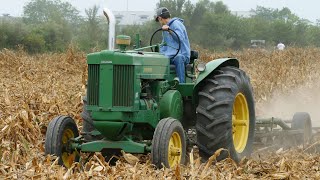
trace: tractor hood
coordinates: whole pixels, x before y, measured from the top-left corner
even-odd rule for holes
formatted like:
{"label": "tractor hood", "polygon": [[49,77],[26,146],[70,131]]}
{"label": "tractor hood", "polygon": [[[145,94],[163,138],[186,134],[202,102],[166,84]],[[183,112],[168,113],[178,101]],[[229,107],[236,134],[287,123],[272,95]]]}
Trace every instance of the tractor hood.
{"label": "tractor hood", "polygon": [[88,98],[88,110],[101,111],[116,111],[120,109],[128,112],[138,110],[140,105],[140,97],[139,93],[141,84],[141,79],[166,79],[169,74],[169,59],[158,53],[143,53],[135,51],[125,52],[105,50],[100,52],[90,54],[87,56],[88,70],[88,83],[87,90]]}
{"label": "tractor hood", "polygon": [[99,67],[111,72],[117,72],[117,67],[134,67],[136,75],[143,79],[164,79],[168,76],[169,72],[170,60],[165,56],[158,53],[151,52],[147,52],[127,51],[126,52],[116,51],[105,50],[100,52],[89,54],[87,57],[87,64],[90,66],[94,65],[98,65]]}
{"label": "tractor hood", "polygon": [[135,65],[139,66],[143,65],[160,66],[169,66],[169,59],[163,55],[162,55],[158,53],[154,53],[130,51],[126,52],[114,51],[105,50],[103,51],[89,54],[87,57],[87,64],[103,64],[124,65]]}

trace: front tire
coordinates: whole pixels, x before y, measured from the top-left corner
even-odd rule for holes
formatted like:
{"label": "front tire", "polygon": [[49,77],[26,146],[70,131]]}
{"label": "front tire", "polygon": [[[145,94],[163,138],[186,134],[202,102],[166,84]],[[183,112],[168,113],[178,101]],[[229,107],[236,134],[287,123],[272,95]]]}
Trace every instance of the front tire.
{"label": "front tire", "polygon": [[157,168],[161,168],[162,164],[170,169],[178,164],[184,164],[185,160],[186,152],[186,140],[184,130],[181,124],[178,120],[171,118],[165,118],[160,121],[156,127],[153,137],[152,143],[151,154],[152,162]]}
{"label": "front tire", "polygon": [[197,108],[197,121],[196,125],[197,135],[197,143],[200,155],[204,160],[208,159],[215,151],[221,148],[227,149],[230,152],[223,151],[218,159],[225,159],[230,154],[231,158],[238,162],[245,156],[250,156],[252,152],[252,148],[254,139],[255,119],[255,113],[253,93],[249,78],[243,71],[235,67],[222,67],[211,75],[205,79],[199,91],[199,102]]}
{"label": "front tire", "polygon": [[68,168],[72,166],[73,162],[78,162],[79,160],[79,155],[77,151],[76,150],[72,150],[70,146],[71,140],[70,142],[71,139],[79,136],[79,132],[77,127],[74,121],[71,117],[67,116],[59,116],[55,118],[54,118],[49,124],[47,129],[45,143],[45,153],[48,154],[54,155],[58,157],[59,157],[58,164],[62,165]]}

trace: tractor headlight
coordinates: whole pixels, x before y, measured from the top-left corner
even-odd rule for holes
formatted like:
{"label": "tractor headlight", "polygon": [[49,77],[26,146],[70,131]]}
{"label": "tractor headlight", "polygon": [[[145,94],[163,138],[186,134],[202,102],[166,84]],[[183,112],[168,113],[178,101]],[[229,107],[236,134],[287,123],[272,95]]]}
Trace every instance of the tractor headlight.
{"label": "tractor headlight", "polygon": [[207,66],[203,63],[199,63],[196,68],[197,68],[198,71],[201,72],[205,71],[206,67]]}

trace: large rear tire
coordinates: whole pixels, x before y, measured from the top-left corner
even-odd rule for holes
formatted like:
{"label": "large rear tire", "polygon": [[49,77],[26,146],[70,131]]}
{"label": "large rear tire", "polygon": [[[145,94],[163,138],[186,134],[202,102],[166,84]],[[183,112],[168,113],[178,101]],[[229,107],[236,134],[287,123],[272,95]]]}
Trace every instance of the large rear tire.
{"label": "large rear tire", "polygon": [[95,130],[95,128],[93,124],[93,120],[91,114],[92,113],[87,110],[87,96],[84,96],[83,99],[83,109],[81,113],[83,127],[82,130],[84,133],[84,135],[83,136],[86,141],[99,140],[103,138],[102,135],[96,136],[92,136],[90,133]]}
{"label": "large rear tire", "polygon": [[196,124],[197,138],[197,143],[200,155],[204,160],[208,159],[217,150],[221,148],[227,149],[228,151],[223,151],[218,158],[218,160],[224,159],[230,155],[237,163],[245,156],[250,156],[252,152],[252,148],[254,139],[255,119],[255,113],[253,93],[249,78],[245,73],[245,72],[235,67],[222,67],[206,78],[199,90],[199,102],[197,108],[197,120]]}
{"label": "large rear tire", "polygon": [[170,169],[178,164],[184,164],[185,160],[186,152],[186,142],[185,133],[180,121],[172,118],[165,118],[160,121],[156,127],[153,137],[152,144],[151,152],[151,156],[152,162],[156,167],[161,168],[162,164]]}
{"label": "large rear tire", "polygon": [[79,156],[78,152],[70,147],[71,139],[79,136],[78,128],[77,128],[76,124],[72,118],[68,116],[59,116],[55,118],[54,118],[49,124],[47,129],[45,143],[45,153],[55,155],[59,158],[58,163],[68,168],[72,166],[73,162],[75,162],[79,161]]}

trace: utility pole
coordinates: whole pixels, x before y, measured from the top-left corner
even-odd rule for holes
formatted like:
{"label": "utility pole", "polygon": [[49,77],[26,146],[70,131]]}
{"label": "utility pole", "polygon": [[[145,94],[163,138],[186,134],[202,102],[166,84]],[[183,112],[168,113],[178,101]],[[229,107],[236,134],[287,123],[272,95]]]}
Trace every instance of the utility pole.
{"label": "utility pole", "polygon": [[127,1],[127,13],[128,11],[128,0]]}

